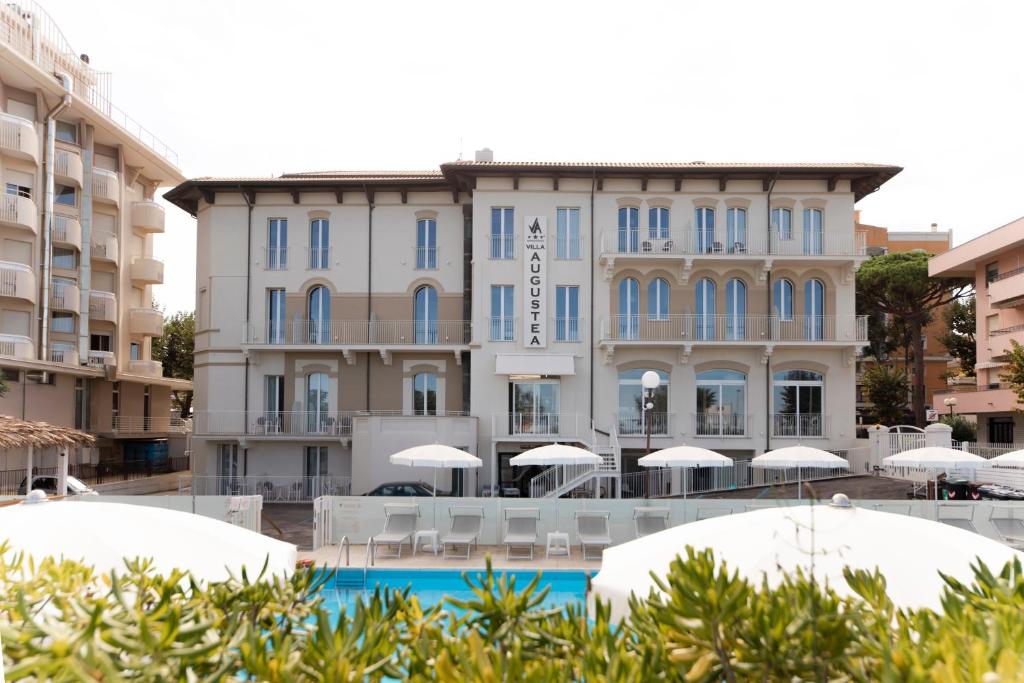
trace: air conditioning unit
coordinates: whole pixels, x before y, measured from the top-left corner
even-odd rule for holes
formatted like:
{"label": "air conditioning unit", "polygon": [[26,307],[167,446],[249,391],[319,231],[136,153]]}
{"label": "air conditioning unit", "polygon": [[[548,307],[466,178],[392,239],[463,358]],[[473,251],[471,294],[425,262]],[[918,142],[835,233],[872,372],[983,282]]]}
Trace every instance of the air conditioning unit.
{"label": "air conditioning unit", "polygon": [[47,371],[33,370],[29,370],[25,372],[25,379],[34,383],[41,384],[49,384],[49,377]]}

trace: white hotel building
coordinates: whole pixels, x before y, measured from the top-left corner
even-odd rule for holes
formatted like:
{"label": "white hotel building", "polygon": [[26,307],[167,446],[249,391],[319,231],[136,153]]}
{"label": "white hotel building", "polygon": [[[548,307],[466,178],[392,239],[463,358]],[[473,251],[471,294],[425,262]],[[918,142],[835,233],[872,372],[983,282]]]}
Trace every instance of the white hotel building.
{"label": "white hotel building", "polygon": [[496,485],[519,488],[524,495],[552,493],[553,484],[538,471],[513,471],[507,459],[527,448],[550,442],[578,443],[606,455],[606,465],[597,474],[606,495],[615,495],[647,446],[639,376],[651,368],[662,378],[650,419],[651,447],[697,444],[741,459],[798,442],[835,450],[852,447],[855,437],[855,358],[866,340],[866,321],[855,314],[854,274],[866,255],[854,232],[854,204],[900,171],[899,167],[869,164],[566,163],[494,162],[486,149],[476,160],[443,164],[439,171],[291,173],[277,178],[203,178],[184,182],[165,197],[198,218],[195,460],[197,476],[252,480],[269,490],[321,487],[363,493],[386,481],[429,480],[430,475],[388,465],[388,454],[405,447],[436,441],[467,448],[485,459],[482,472],[444,476],[440,488],[473,495]]}

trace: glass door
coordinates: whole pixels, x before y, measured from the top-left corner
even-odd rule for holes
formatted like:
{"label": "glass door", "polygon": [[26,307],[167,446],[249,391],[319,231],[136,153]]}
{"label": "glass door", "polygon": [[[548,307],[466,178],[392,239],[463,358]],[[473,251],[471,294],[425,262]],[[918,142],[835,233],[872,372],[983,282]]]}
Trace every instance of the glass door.
{"label": "glass door", "polygon": [[232,495],[240,492],[241,483],[238,479],[240,470],[237,444],[223,444],[219,445],[218,459],[219,487],[221,495]]}
{"label": "glass door", "polygon": [[325,493],[327,485],[328,467],[328,446],[309,446],[305,447],[304,482],[306,498],[315,498]]}
{"label": "glass door", "polygon": [[621,253],[636,253],[639,248],[639,211],[637,207],[621,207],[618,211],[618,251]]}
{"label": "glass door", "polygon": [[513,383],[512,409],[510,430],[510,434],[559,434],[559,383],[555,381],[518,381]]}

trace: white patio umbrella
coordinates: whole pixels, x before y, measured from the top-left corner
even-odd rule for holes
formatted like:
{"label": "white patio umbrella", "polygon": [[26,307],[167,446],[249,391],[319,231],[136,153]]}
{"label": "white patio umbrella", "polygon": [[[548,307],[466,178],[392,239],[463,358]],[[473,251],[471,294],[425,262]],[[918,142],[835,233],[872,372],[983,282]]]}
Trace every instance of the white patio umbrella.
{"label": "white patio umbrella", "polygon": [[[598,466],[603,461],[602,457],[584,449],[564,444],[552,444],[531,449],[511,458],[509,462],[513,466],[558,466],[589,465]],[[556,497],[555,509],[556,515],[555,527],[558,528],[558,502]],[[558,485],[557,477],[558,472],[556,469],[556,489]]]}
{"label": "white patio umbrella", "polygon": [[714,549],[715,559],[756,584],[766,577],[769,586],[778,586],[785,572],[793,573],[798,567],[810,575],[812,562],[815,580],[826,583],[841,595],[853,594],[842,575],[843,567],[871,570],[878,568],[887,580],[887,593],[897,607],[941,609],[942,572],[969,584],[973,581],[971,563],[979,559],[996,571],[1013,558],[1024,560],[1024,554],[977,534],[922,518],[852,507],[844,494],[836,494],[831,505],[805,505],[769,508],[693,522],[603,550],[602,568],[592,582],[595,595],[611,602],[613,619],[627,616],[629,594],[646,597],[655,585],[650,572],[664,577],[676,555],[685,556],[685,547]]}
{"label": "white patio umbrella", "polygon": [[806,467],[813,467],[843,469],[849,469],[849,463],[844,459],[836,455],[820,449],[804,446],[790,446],[769,451],[752,459],[750,463],[752,467],[771,469],[784,469],[797,468],[797,479],[798,499],[802,499],[801,482],[802,469]]}
{"label": "white patio umbrella", "polygon": [[939,471],[951,470],[960,468],[969,469],[983,468],[991,466],[991,461],[982,457],[962,450],[937,446],[928,446],[902,452],[883,458],[883,464],[892,467],[902,467],[925,468],[931,470],[935,483],[935,512],[938,519],[938,477]]}
{"label": "white patio umbrella", "polygon": [[482,467],[481,459],[467,452],[443,444],[427,444],[406,449],[390,456],[390,462],[394,464],[415,467],[429,467],[433,469],[433,524],[436,529],[436,482],[438,469],[464,469]]}
{"label": "white patio umbrella", "polygon": [[1024,449],[1002,454],[990,459],[991,466],[1002,467],[1024,468]]}
{"label": "white patio umbrella", "polygon": [[22,551],[38,560],[50,556],[79,560],[103,572],[124,569],[124,559],[151,558],[158,573],[166,573],[175,568],[190,571],[195,578],[206,581],[224,581],[232,573],[239,577],[244,567],[250,579],[257,576],[267,561],[267,572],[276,575],[290,574],[295,570],[296,546],[223,521],[195,514],[151,506],[87,501],[46,501],[24,502],[0,509],[0,539],[9,541],[9,554]]}
{"label": "white patio umbrella", "polygon": [[687,471],[692,468],[707,467],[725,467],[734,465],[734,461],[728,457],[704,448],[683,445],[664,449],[651,453],[638,459],[637,463],[644,467],[656,467],[683,468],[683,492],[685,501],[687,492]]}

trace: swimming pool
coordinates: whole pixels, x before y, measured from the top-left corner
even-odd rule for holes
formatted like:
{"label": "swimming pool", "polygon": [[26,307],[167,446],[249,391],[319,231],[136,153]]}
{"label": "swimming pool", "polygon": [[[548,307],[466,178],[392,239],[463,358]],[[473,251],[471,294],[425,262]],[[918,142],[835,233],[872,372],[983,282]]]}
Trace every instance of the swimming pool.
{"label": "swimming pool", "polygon": [[[400,590],[408,586],[424,608],[436,605],[448,597],[467,599],[474,597],[462,574],[475,578],[484,576],[484,569],[452,570],[426,569],[370,569],[366,575],[366,589],[363,588],[363,569],[339,569],[335,575],[329,578],[321,591],[325,608],[336,616],[343,607],[350,615],[353,611],[357,597],[370,595],[376,586],[385,587],[389,590]],[[549,570],[541,572],[526,570],[495,571],[496,576],[515,577],[517,591],[523,589],[537,574],[541,574],[538,590],[550,586],[550,590],[542,604],[543,608],[559,607],[572,602],[584,602],[585,598],[588,572],[577,570]]]}

